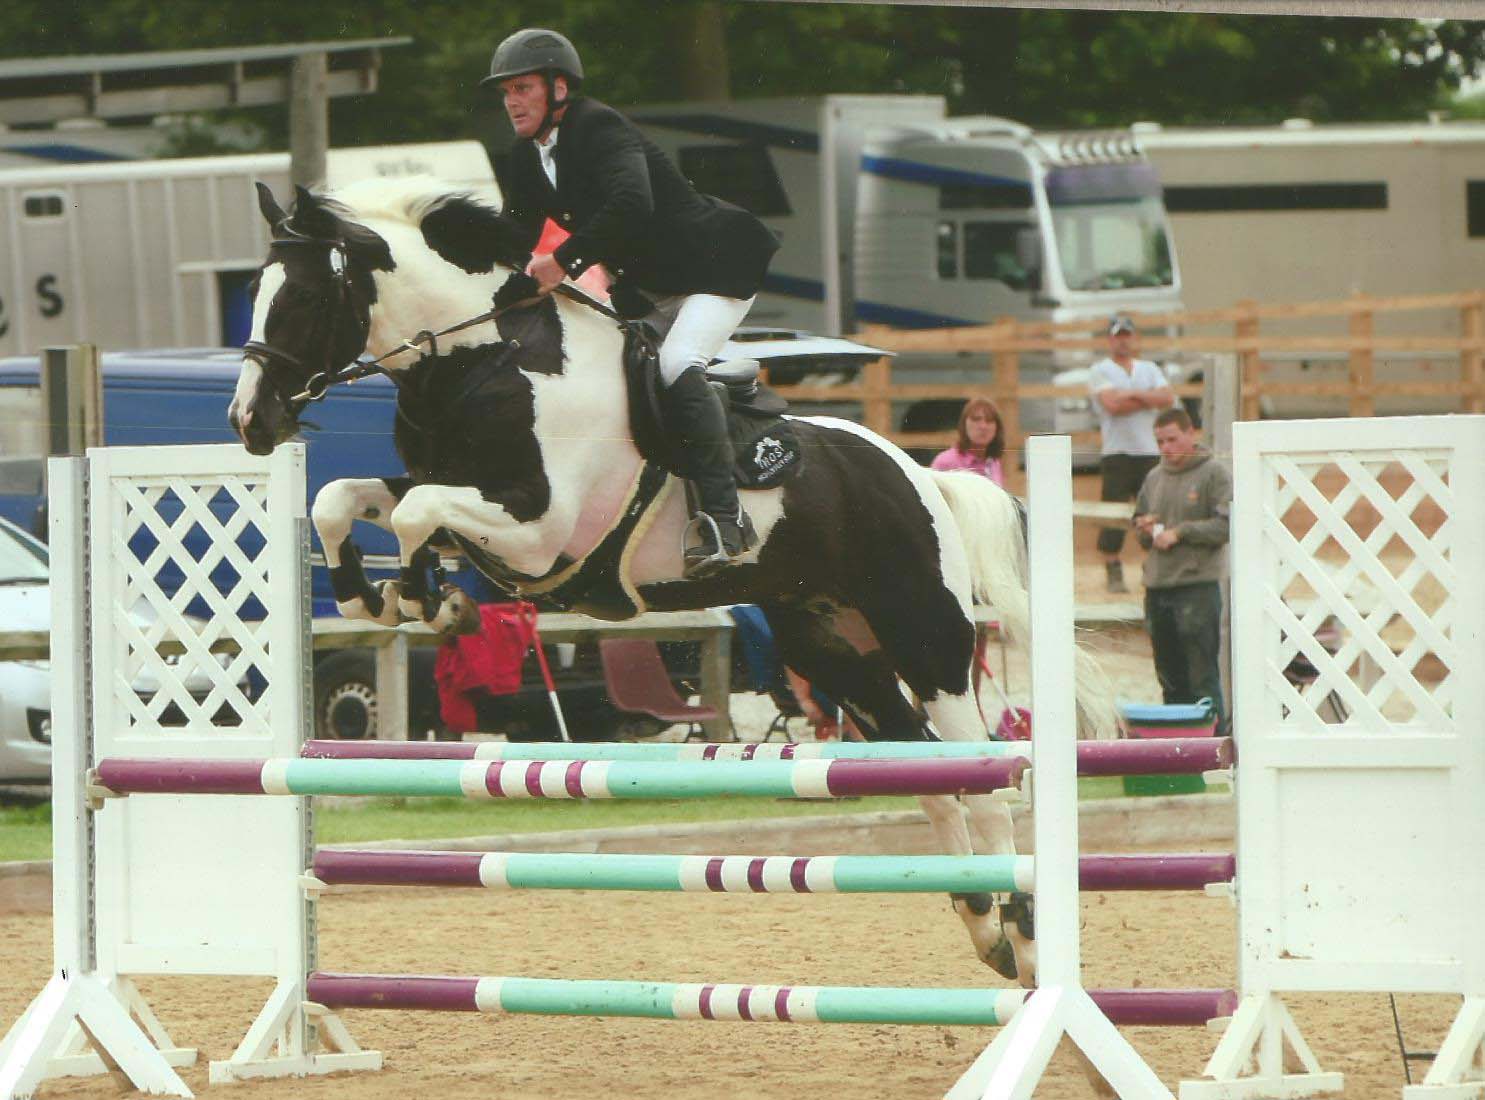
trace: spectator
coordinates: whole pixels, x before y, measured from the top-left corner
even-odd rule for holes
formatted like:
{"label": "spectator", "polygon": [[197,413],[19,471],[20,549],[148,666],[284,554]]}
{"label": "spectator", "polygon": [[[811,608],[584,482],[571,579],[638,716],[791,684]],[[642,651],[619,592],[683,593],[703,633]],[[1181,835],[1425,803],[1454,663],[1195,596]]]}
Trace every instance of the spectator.
{"label": "spectator", "polygon": [[[1101,499],[1106,502],[1127,502],[1134,499],[1144,479],[1160,459],[1152,428],[1158,412],[1173,405],[1173,396],[1163,371],[1152,361],[1135,358],[1136,330],[1131,318],[1119,314],[1110,320],[1107,332],[1109,355],[1092,366],[1089,385],[1102,436]],[[1120,557],[1126,530],[1119,526],[1100,529],[1097,546],[1106,563],[1106,590],[1116,593],[1127,593]]]}
{"label": "spectator", "polygon": [[963,407],[958,422],[958,435],[955,445],[937,455],[931,462],[932,469],[943,471],[966,471],[981,474],[1002,487],[1004,483],[1002,460],[1005,445],[1003,424],[998,408],[989,399],[972,397]]}
{"label": "spectator", "polygon": [[1221,591],[1232,491],[1231,478],[1226,468],[1198,445],[1192,421],[1184,408],[1174,407],[1157,414],[1153,428],[1162,461],[1145,479],[1138,495],[1134,525],[1138,542],[1150,552],[1144,567],[1145,611],[1157,675],[1165,703],[1193,703],[1208,697],[1215,703],[1219,731],[1225,727],[1220,666]]}

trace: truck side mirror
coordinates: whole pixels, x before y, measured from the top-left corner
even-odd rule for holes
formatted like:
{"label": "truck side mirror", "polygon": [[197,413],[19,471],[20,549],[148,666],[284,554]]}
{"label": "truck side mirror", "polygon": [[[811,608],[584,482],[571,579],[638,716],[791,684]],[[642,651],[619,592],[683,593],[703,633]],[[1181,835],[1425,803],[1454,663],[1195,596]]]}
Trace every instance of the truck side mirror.
{"label": "truck side mirror", "polygon": [[1026,273],[1026,281],[1028,289],[1040,291],[1042,283],[1042,245],[1040,233],[1035,226],[1024,226],[1016,230],[1014,241],[1017,262]]}

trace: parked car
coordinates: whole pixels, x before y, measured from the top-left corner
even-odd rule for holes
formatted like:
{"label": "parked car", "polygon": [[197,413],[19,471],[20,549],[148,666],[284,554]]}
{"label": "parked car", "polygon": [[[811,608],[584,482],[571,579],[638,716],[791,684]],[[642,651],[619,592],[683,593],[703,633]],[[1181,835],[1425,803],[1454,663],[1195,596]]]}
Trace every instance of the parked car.
{"label": "parked car", "polygon": [[[48,662],[39,660],[0,661],[0,783],[50,782],[51,700]],[[6,630],[24,631],[47,630],[50,624],[49,570],[47,547],[10,522],[0,518],[0,619]]]}
{"label": "parked car", "polygon": [[[17,784],[50,782],[52,709],[50,661],[42,659],[0,661],[0,783]],[[0,620],[6,631],[49,631],[51,624],[49,556],[47,546],[11,522],[0,517]],[[185,688],[198,702],[207,697],[213,687],[210,678],[196,671],[185,676]],[[146,701],[159,690],[158,680],[147,670],[141,670],[131,686]],[[185,717],[173,701],[162,709],[159,720],[166,725],[184,724]],[[154,612],[144,603],[130,614],[143,628],[153,620]],[[225,706],[213,719],[219,725],[236,725],[236,712]],[[238,685],[246,692],[253,690],[247,676]],[[224,664],[230,659],[225,655],[219,658]]]}

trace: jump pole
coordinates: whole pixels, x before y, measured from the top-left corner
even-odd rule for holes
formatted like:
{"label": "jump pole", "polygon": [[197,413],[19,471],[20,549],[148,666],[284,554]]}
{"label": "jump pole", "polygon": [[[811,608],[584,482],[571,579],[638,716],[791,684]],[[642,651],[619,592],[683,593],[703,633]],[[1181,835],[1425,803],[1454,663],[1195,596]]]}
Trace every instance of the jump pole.
{"label": "jump pole", "polygon": [[1068,436],[1028,438],[1029,558],[1036,563],[1030,578],[1033,739],[1037,763],[1033,792],[1039,984],[1021,1009],[948,1093],[948,1100],[1030,1100],[1062,1038],[1071,1039],[1122,1100],[1174,1100],[1172,1095],[1082,986],[1079,924],[1076,705],[1070,687],[1075,679],[1071,448]]}
{"label": "jump pole", "polygon": [[[343,741],[319,740],[306,742],[300,756],[324,759],[480,760],[496,761],[571,760],[658,762],[830,760],[890,760],[1034,756],[1033,744],[1025,741],[853,742],[801,743],[587,743],[483,741],[473,742]],[[1231,768],[1235,758],[1230,738],[1196,737],[1079,742],[1076,751],[1080,777],[1163,774],[1195,774]]]}

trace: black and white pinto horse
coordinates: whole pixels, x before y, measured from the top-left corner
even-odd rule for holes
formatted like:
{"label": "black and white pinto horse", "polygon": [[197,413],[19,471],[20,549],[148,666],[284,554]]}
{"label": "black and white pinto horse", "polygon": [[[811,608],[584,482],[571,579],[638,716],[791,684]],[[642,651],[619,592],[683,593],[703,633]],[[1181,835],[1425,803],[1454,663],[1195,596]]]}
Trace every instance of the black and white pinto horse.
{"label": "black and white pinto horse", "polygon": [[[888,442],[850,421],[818,417],[789,418],[803,456],[794,475],[778,487],[742,494],[760,541],[744,562],[700,581],[682,581],[682,533],[688,518],[684,493],[670,475],[636,522],[634,502],[648,466],[635,442],[621,357],[625,338],[613,320],[570,300],[549,298],[526,312],[548,311],[561,346],[542,348],[540,336],[503,336],[493,321],[442,341],[439,355],[394,351],[415,333],[444,329],[489,310],[492,295],[527,259],[511,226],[493,205],[428,179],[356,183],[327,198],[300,189],[291,216],[260,185],[260,205],[274,239],[255,285],[252,332],[228,418],[250,452],[264,454],[295,435],[312,375],[345,366],[364,353],[379,357],[400,388],[397,445],[412,475],[404,479],[346,479],[325,486],[311,512],[345,615],[391,625],[416,618],[443,630],[468,628],[473,602],[455,588],[415,592],[430,545],[455,544],[507,591],[541,592],[605,547],[604,571],[631,597],[631,610],[675,610],[754,602],[764,610],[783,660],[841,704],[872,740],[983,739],[988,735],[970,686],[974,597],[993,605],[1013,643],[1029,638],[1023,529],[1016,500],[985,478],[929,472]],[[958,895],[952,900],[982,961],[1030,985],[1035,963],[1027,898],[996,906],[991,895]],[[946,852],[1013,852],[1009,808],[992,796],[942,797],[922,803]],[[370,585],[349,534],[356,519],[392,530],[399,541],[404,580]],[[1088,655],[1081,655],[1078,691],[1085,736],[1111,736],[1116,721],[1111,692]],[[927,724],[899,685],[922,701]],[[630,518],[620,547],[611,537]]]}

